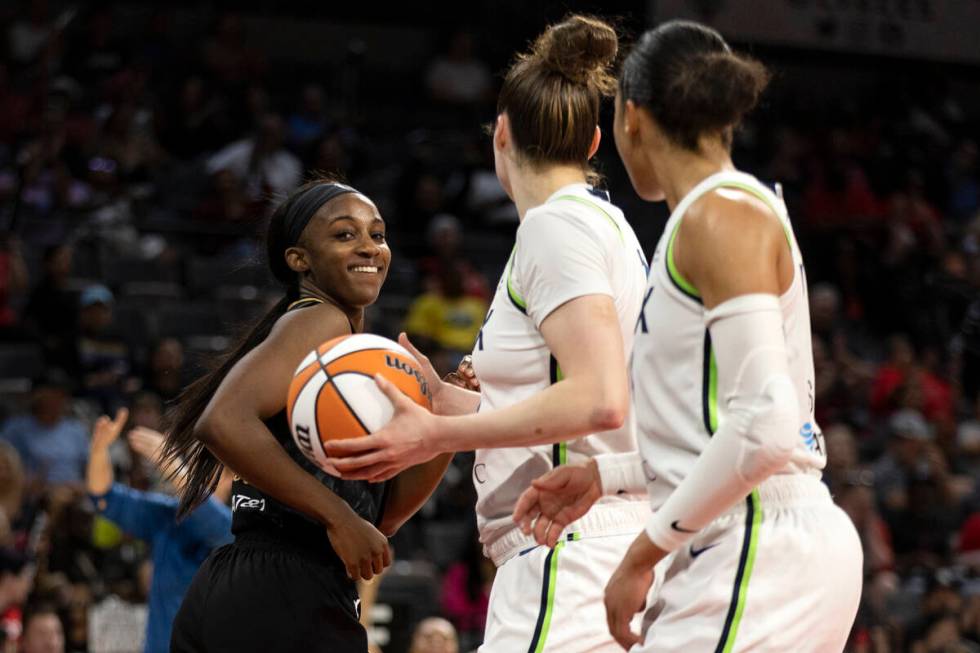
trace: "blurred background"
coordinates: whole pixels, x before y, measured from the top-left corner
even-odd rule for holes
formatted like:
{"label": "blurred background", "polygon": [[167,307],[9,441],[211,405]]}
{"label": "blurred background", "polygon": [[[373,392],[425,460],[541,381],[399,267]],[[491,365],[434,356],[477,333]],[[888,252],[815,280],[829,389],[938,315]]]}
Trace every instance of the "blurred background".
{"label": "blurred background", "polygon": [[[825,480],[860,532],[865,548],[865,593],[848,652],[980,652],[980,89],[980,3],[975,0],[828,2],[814,0],[575,2],[499,0],[417,3],[233,3],[109,3],[32,0],[0,6],[0,627],[1,651],[121,653],[141,651],[152,555],[149,545],[96,516],[83,484],[92,420],[129,406],[131,426],[159,429],[169,401],[280,295],[265,271],[261,239],[271,206],[315,170],[340,175],[375,201],[387,223],[393,261],[386,287],[369,313],[367,330],[392,337],[404,329],[445,373],[471,348],[517,229],[517,214],[494,176],[491,147],[481,127],[492,120],[502,70],[546,24],[576,10],[617,18],[626,43],[660,20],[687,16],[715,25],[736,45],[762,59],[776,74],[762,104],[736,135],[734,159],[739,167],[782,187],[808,267],[816,368],[816,408],[830,454]],[[386,653],[470,651],[480,643],[493,567],[481,555],[472,518],[471,455],[460,454],[429,504],[392,541],[398,561],[367,595],[378,594],[369,613],[373,642]],[[596,168],[651,253],[667,216],[665,205],[644,204],[634,195],[612,145],[610,106]],[[117,480],[137,489],[169,491],[148,459],[122,439],[111,449]]]}

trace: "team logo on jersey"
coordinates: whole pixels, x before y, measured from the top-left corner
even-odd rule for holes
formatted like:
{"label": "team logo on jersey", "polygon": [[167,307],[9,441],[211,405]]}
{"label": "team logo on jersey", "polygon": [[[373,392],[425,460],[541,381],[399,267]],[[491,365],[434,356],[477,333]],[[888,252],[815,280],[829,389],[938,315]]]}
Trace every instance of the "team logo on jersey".
{"label": "team logo on jersey", "polygon": [[238,494],[233,496],[232,501],[232,511],[235,512],[240,509],[264,511],[266,506],[265,499],[257,499],[244,495]]}

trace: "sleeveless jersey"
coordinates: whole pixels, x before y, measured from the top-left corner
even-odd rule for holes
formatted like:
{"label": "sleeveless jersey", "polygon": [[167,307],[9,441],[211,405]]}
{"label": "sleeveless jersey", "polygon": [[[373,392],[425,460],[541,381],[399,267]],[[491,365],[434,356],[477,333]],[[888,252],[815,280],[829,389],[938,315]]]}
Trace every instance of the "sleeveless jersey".
{"label": "sleeveless jersey", "polygon": [[793,254],[794,270],[792,284],[780,298],[790,373],[796,389],[799,408],[799,441],[791,461],[781,473],[818,475],[827,461],[823,437],[814,419],[814,373],[809,312],[804,264],[783,201],[751,175],[727,170],[708,177],[691,190],[674,209],[655,250],[640,317],[637,323],[631,367],[631,384],[639,446],[644,462],[651,504],[659,507],[685,477],[725,415],[725,399],[731,389],[718,387],[717,367],[705,321],[705,309],[696,288],[679,274],[673,263],[673,241],[686,210],[704,194],[720,188],[738,189],[762,201],[781,221]]}
{"label": "sleeveless jersey", "polygon": [[[337,560],[322,524],[282,503],[236,476],[232,489],[232,534],[239,535],[245,533],[262,533],[291,542],[314,551],[322,551],[325,557]],[[314,464],[299,449],[291,436],[285,409],[264,422],[274,437],[296,463],[339,497],[348,503],[355,512],[364,519],[374,524],[378,523],[382,515],[389,484],[346,480],[327,474]],[[296,301],[288,310],[295,310],[318,304],[320,300],[309,298]]]}
{"label": "sleeveless jersey", "polygon": [[[481,412],[503,408],[527,399],[561,379],[561,371],[539,331],[540,324],[556,308],[577,297],[595,294],[609,295],[614,301],[628,358],[645,283],[646,259],[636,236],[620,210],[608,201],[608,196],[582,183],[560,188],[544,204],[528,210],[517,231],[516,244],[504,270],[473,351],[473,366],[481,385]],[[473,475],[478,497],[476,508],[482,543],[489,544],[516,527],[510,516],[517,499],[534,479],[556,466],[601,454],[635,450],[635,438],[628,426],[614,431],[592,434],[561,444],[477,451]],[[622,501],[626,498],[610,497],[607,502]]]}

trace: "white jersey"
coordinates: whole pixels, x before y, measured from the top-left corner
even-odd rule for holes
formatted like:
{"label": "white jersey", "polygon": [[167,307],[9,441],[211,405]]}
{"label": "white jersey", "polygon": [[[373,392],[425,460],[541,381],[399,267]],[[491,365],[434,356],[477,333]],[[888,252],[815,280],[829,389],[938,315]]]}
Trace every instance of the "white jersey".
{"label": "white jersey", "polygon": [[685,196],[671,214],[654,254],[640,318],[637,323],[631,366],[631,382],[639,447],[649,482],[648,491],[653,508],[660,506],[687,475],[725,415],[726,388],[719,388],[717,370],[705,317],[705,309],[695,288],[676,271],[672,258],[672,241],[687,209],[703,195],[721,187],[743,190],[764,202],[782,222],[792,251],[794,275],[791,285],[780,298],[790,373],[798,396],[800,441],[782,474],[802,473],[817,476],[827,462],[823,437],[814,419],[814,373],[809,312],[804,265],[783,201],[751,175],[738,172],[720,172],[705,179]]}
{"label": "white jersey", "polygon": [[[642,248],[621,211],[584,183],[559,188],[544,204],[528,210],[518,229],[515,247],[502,275],[473,352],[473,366],[481,386],[480,412],[508,407],[532,396],[561,379],[561,372],[538,328],[551,312],[574,298],[595,294],[608,295],[614,300],[628,360],[645,285],[647,263]],[[507,557],[490,546],[509,532],[515,545],[525,541],[510,517],[517,499],[533,480],[561,464],[576,462],[601,454],[635,451],[635,437],[628,425],[614,431],[592,434],[555,445],[478,450],[473,473],[478,499],[476,506],[481,541],[496,562]],[[635,500],[633,496],[606,498],[607,504]],[[638,521],[630,526],[634,532],[642,528],[642,512],[638,512]]]}

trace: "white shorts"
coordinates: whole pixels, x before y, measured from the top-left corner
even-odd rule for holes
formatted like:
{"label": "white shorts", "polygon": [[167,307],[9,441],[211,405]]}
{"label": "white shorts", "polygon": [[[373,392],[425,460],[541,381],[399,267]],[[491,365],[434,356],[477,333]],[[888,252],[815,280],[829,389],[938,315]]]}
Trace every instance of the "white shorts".
{"label": "white shorts", "polygon": [[603,599],[605,586],[638,533],[562,541],[553,549],[539,546],[509,559],[497,569],[490,597],[484,642],[478,653],[579,653],[596,652],[623,653],[623,649],[613,640],[608,630]]}
{"label": "white shorts", "polygon": [[770,478],[744,502],[710,524],[688,546],[671,554],[657,570],[666,569],[661,585],[644,617],[645,638],[630,653],[705,652],[839,653],[843,649],[855,617],[861,593],[863,555],[858,535],[848,516],[833,503],[825,486],[816,478],[796,475]]}

